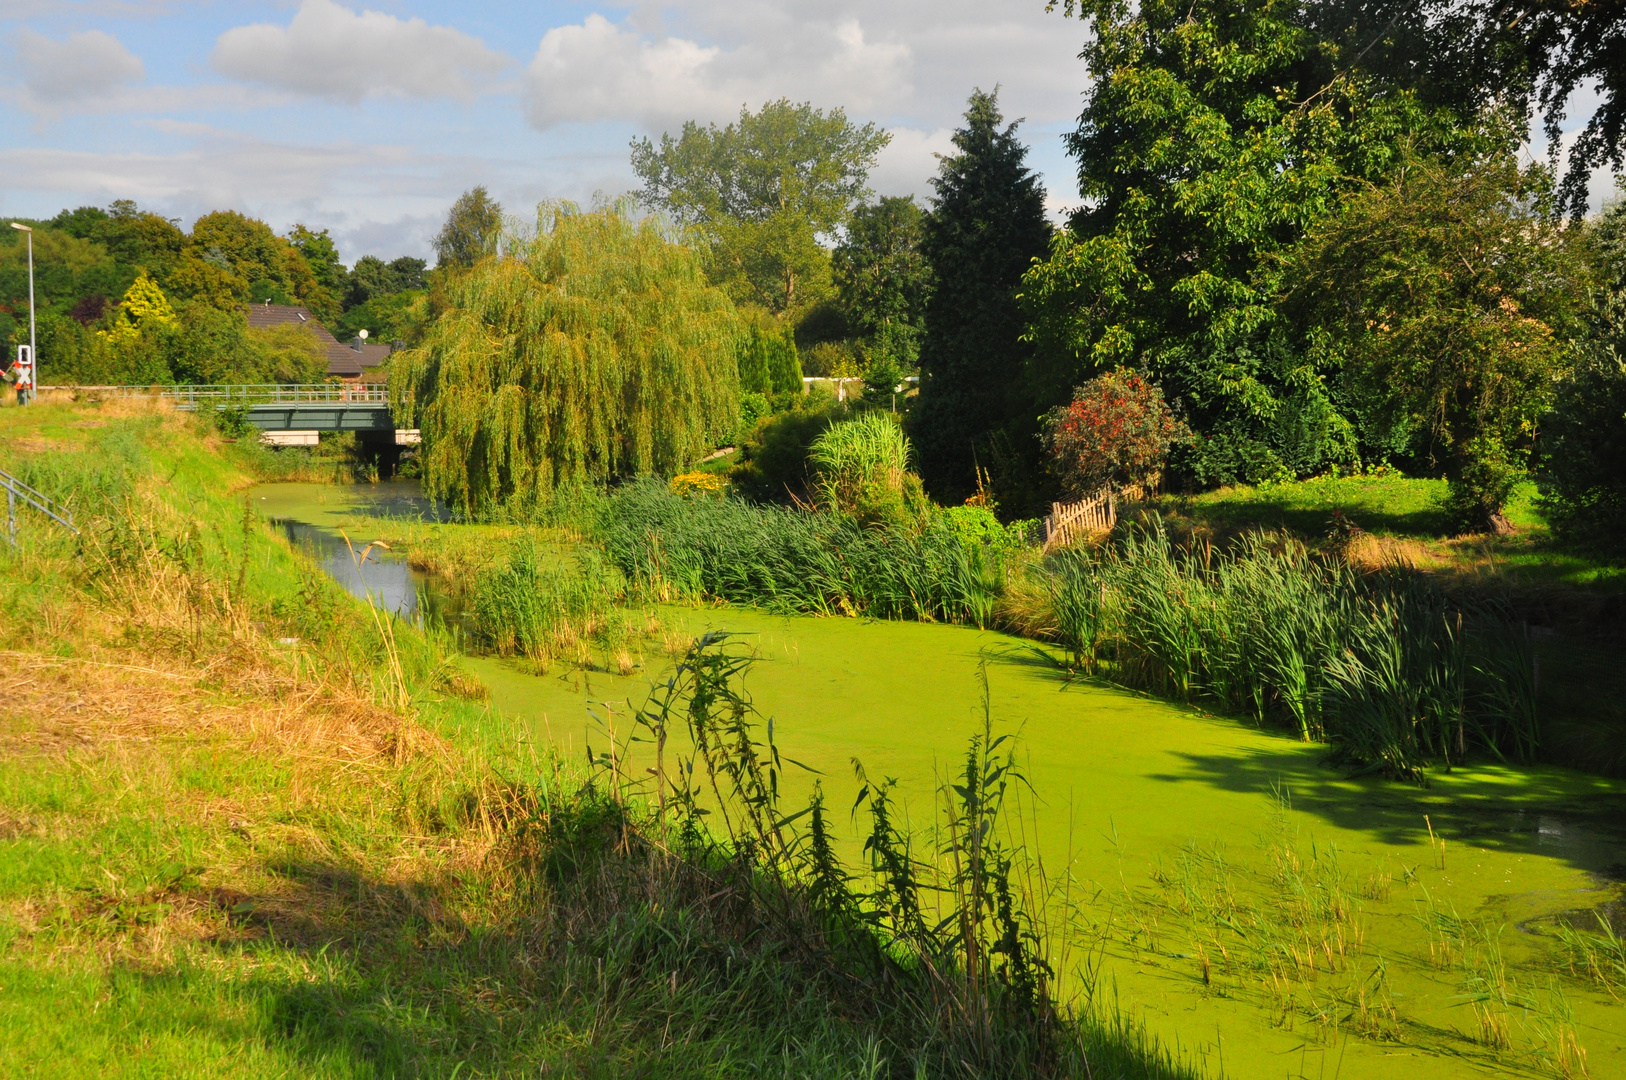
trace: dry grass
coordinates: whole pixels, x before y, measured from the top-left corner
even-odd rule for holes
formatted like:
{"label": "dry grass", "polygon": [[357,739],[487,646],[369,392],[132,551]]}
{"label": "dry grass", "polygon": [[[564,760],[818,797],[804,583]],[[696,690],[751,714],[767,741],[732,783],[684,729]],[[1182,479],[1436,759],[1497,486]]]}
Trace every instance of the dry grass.
{"label": "dry grass", "polygon": [[[229,737],[245,753],[326,762],[347,768],[399,764],[413,756],[446,753],[445,742],[414,723],[325,680],[300,677],[300,664],[257,663],[233,649],[196,666],[133,653],[124,660],[65,658],[17,651],[0,651],[5,672],[0,689],[0,756],[62,753],[114,744]],[[232,691],[223,689],[228,670]]]}

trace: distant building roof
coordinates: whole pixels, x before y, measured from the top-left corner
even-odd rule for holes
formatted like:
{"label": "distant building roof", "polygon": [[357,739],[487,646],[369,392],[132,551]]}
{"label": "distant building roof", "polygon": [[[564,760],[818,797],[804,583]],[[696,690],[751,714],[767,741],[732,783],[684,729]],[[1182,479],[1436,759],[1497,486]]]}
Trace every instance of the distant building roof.
{"label": "distant building roof", "polygon": [[360,378],[366,370],[377,368],[393,351],[392,345],[363,343],[358,337],[348,344],[338,341],[305,306],[265,303],[249,305],[247,312],[248,323],[251,328],[263,329],[289,324],[305,326],[323,344],[328,357],[328,376],[351,379]]}

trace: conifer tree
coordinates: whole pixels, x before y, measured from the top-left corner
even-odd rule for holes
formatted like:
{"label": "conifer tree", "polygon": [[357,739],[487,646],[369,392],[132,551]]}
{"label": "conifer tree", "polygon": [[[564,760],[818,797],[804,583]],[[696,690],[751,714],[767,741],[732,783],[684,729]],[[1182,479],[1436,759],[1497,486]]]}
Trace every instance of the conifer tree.
{"label": "conifer tree", "polygon": [[975,462],[986,459],[990,444],[1015,442],[1037,455],[1037,419],[1028,418],[1028,430],[1023,429],[1023,372],[1031,348],[1020,339],[1025,328],[1015,297],[1024,271],[1047,251],[1051,232],[1044,213],[1044,189],[1025,163],[1027,148],[1016,139],[1017,121],[1004,126],[996,95],[978,90],[972,95],[963,126],[952,138],[959,152],[942,159],[933,208],[927,220],[922,247],[937,285],[925,311],[925,333],[920,355],[921,391],[912,426],[923,481],[940,501],[960,501],[975,489]]}

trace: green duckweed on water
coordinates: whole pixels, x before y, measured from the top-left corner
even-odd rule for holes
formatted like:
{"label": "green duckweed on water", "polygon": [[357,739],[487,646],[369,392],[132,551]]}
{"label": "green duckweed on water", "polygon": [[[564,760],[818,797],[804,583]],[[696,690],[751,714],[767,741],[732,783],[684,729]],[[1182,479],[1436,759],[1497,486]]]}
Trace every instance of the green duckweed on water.
{"label": "green duckweed on water", "polygon": [[[1559,937],[1564,922],[1595,928],[1593,911],[1619,905],[1626,873],[1626,784],[1562,769],[1478,765],[1435,774],[1426,788],[1373,779],[1351,780],[1324,764],[1326,748],[1074,677],[1032,643],[990,632],[918,623],[775,616],[748,610],[663,608],[654,614],[670,633],[723,629],[742,635],[760,656],[746,683],[785,753],[819,771],[833,807],[852,802],[855,758],[871,777],[895,777],[917,823],[930,822],[937,785],[954,768],[982,717],[979,665],[986,664],[990,711],[1001,730],[1017,735],[1018,759],[1032,787],[1022,822],[1053,883],[1070,875],[1067,962],[1070,985],[1116,1001],[1218,1075],[1364,1078],[1511,1075],[1626,1076],[1626,980],[1607,981]],[[626,676],[559,663],[540,675],[509,661],[475,657],[468,665],[491,689],[493,709],[576,753],[607,744],[607,728],[639,705],[670,662],[651,638],[639,670]],[[811,787],[812,774],[789,769],[789,805]],[[308,494],[287,493],[272,516],[297,517]]]}

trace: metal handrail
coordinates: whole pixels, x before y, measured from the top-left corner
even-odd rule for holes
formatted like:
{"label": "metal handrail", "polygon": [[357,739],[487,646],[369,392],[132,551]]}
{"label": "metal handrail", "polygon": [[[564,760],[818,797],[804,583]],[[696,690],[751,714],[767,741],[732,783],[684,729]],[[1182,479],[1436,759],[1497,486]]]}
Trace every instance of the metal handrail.
{"label": "metal handrail", "polygon": [[236,404],[324,404],[328,403],[389,404],[387,387],[374,384],[362,385],[322,383],[318,384],[210,384],[163,386],[126,386],[46,387],[41,389],[82,389],[89,392],[118,397],[150,397],[172,402],[180,409],[192,411],[205,404],[220,408]]}
{"label": "metal handrail", "polygon": [[71,511],[64,506],[8,473],[0,469],[0,487],[4,487],[7,493],[8,515],[8,543],[16,547],[16,504],[19,497],[58,524],[76,535],[80,535],[79,530],[74,526]]}

